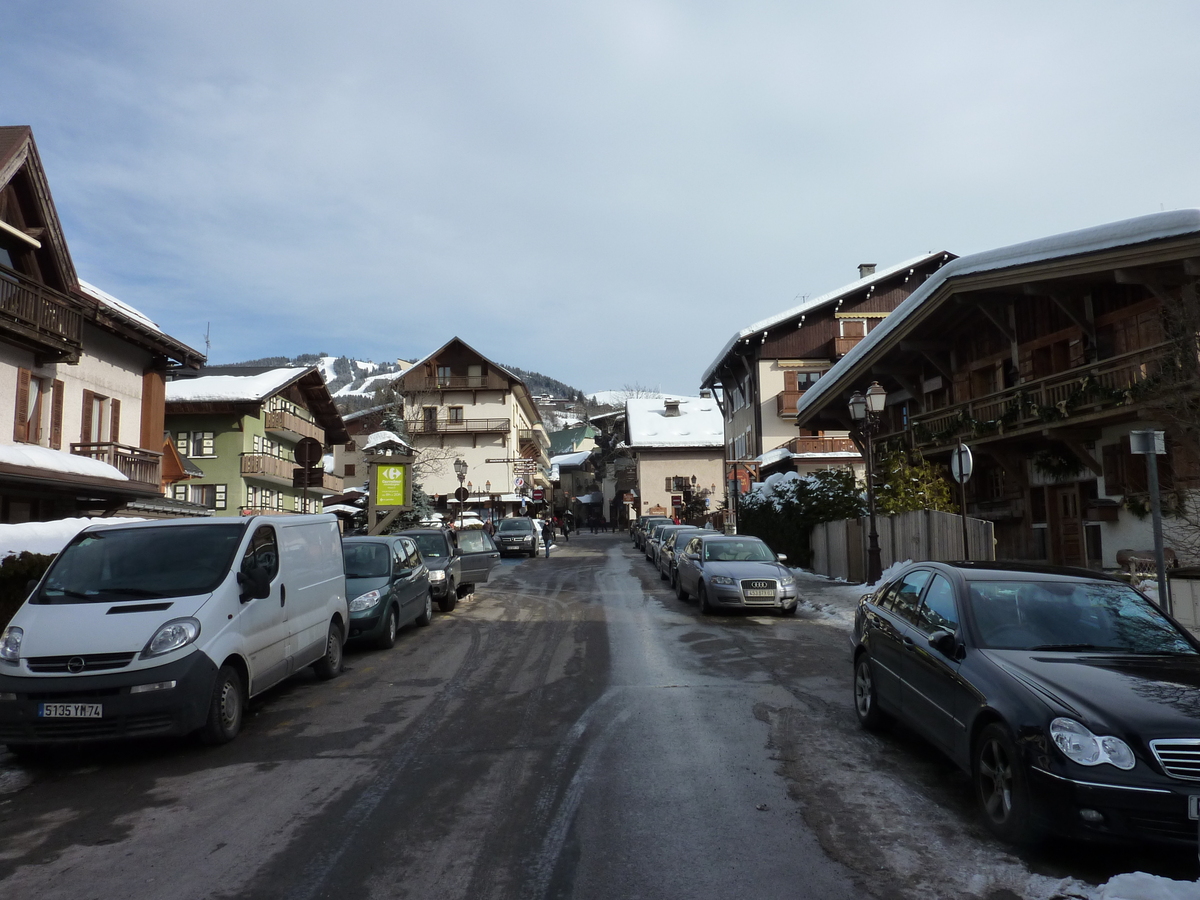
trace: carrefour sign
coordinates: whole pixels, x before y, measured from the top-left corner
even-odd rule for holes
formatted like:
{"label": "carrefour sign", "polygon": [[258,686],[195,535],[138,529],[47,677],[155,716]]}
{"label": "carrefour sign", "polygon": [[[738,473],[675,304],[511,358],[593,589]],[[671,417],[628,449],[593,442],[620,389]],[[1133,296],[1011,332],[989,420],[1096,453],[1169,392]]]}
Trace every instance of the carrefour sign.
{"label": "carrefour sign", "polygon": [[376,508],[407,506],[410,502],[408,491],[409,483],[409,466],[401,464],[380,464],[374,466],[375,482],[373,489]]}

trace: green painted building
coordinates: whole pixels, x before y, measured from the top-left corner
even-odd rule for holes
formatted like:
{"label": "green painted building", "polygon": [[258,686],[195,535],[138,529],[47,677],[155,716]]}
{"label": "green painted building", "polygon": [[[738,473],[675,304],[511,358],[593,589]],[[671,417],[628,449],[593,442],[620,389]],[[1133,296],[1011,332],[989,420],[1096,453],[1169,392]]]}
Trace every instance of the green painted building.
{"label": "green painted building", "polygon": [[174,498],[204,505],[218,516],[322,512],[324,497],[342,493],[342,478],[325,472],[304,488],[293,487],[297,444],[307,438],[319,442],[324,453],[335,444],[345,444],[351,439],[316,366],[284,368],[231,366],[204,368],[166,383],[166,428],[178,452],[202,473],[172,486]]}

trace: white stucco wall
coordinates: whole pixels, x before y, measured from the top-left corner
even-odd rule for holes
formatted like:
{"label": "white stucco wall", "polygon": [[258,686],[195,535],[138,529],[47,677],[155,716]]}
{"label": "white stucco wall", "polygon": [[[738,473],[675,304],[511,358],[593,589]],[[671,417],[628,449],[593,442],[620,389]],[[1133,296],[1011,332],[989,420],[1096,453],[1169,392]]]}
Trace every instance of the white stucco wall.
{"label": "white stucco wall", "polygon": [[638,495],[641,501],[640,514],[647,514],[650,507],[663,506],[670,512],[672,495],[677,492],[665,490],[665,478],[672,477],[697,478],[697,490],[704,490],[716,484],[716,493],[712,496],[715,507],[723,496],[724,474],[724,455],[721,448],[701,448],[697,449],[659,450],[637,450]]}

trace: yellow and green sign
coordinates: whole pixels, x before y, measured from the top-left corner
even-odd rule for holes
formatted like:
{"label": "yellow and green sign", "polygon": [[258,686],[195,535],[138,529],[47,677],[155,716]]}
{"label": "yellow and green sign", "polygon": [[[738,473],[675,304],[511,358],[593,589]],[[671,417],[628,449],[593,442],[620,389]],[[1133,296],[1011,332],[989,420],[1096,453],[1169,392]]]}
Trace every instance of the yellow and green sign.
{"label": "yellow and green sign", "polygon": [[401,464],[379,464],[374,467],[375,474],[374,499],[376,508],[383,508],[409,505],[408,489],[409,485],[409,466]]}

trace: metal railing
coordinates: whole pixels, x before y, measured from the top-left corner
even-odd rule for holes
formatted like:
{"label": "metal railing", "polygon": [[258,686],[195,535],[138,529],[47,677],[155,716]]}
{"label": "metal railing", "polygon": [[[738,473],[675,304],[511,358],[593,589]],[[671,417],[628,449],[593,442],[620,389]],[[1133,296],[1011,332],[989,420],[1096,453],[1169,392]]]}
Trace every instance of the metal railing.
{"label": "metal railing", "polygon": [[454,420],[447,418],[440,418],[435,420],[428,420],[420,419],[407,423],[410,434],[460,433],[481,432],[508,432],[510,428],[510,419],[506,418],[486,419],[466,419]]}
{"label": "metal railing", "polygon": [[444,376],[406,379],[405,390],[430,391],[465,389],[508,390],[508,380],[496,374],[474,376]]}
{"label": "metal railing", "polygon": [[1133,389],[1155,375],[1170,346],[1164,343],[1079,367],[931,412],[911,416],[909,427],[917,443],[926,445],[950,443],[979,433],[981,427],[1007,432],[1068,419],[1075,415],[1118,406],[1133,401]]}
{"label": "metal railing", "polygon": [[71,454],[98,460],[114,467],[133,482],[158,488],[161,484],[161,467],[162,453],[122,444],[110,442],[91,442],[89,443],[71,443],[70,448]]}
{"label": "metal railing", "polygon": [[56,351],[73,350],[76,355],[82,350],[83,312],[68,296],[0,264],[0,321],[6,318],[29,330],[28,339],[44,338]]}

